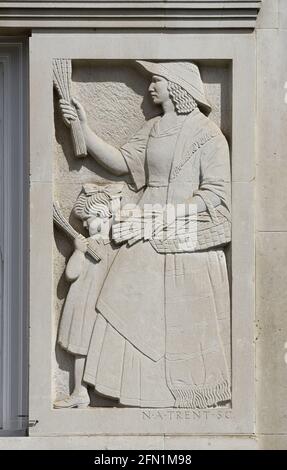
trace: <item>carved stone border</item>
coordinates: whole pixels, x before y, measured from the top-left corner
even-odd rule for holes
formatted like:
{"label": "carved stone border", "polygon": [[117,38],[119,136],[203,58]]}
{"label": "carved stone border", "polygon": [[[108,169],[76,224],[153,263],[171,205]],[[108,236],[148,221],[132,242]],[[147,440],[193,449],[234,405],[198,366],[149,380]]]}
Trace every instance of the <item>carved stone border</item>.
{"label": "carved stone border", "polygon": [[52,2],[40,1],[23,1],[0,2],[0,27],[7,28],[60,28],[67,27],[80,28],[84,27],[93,28],[184,28],[254,28],[256,20],[261,4],[261,0],[170,0],[161,1],[157,0],[129,0],[123,1],[117,0],[95,1],[56,1]]}
{"label": "carved stone border", "polygon": [[[255,51],[254,34],[228,34],[179,34],[165,35],[153,33],[108,33],[52,35],[38,32],[31,37],[30,72],[30,100],[31,196],[30,305],[30,419],[39,421],[31,430],[31,435],[98,434],[201,434],[254,434],[255,407],[254,366],[254,280],[255,262],[254,239],[255,117]],[[53,116],[52,61],[54,57],[81,59],[186,59],[230,61],[233,71],[232,126],[233,130],[232,151],[233,187],[232,298],[232,316],[233,406],[232,411],[212,410],[197,413],[187,410],[163,415],[162,411],[127,408],[96,408],[92,410],[53,410],[51,401],[52,377],[52,360],[53,274],[53,233],[52,210],[53,188],[53,137],[54,127]]]}

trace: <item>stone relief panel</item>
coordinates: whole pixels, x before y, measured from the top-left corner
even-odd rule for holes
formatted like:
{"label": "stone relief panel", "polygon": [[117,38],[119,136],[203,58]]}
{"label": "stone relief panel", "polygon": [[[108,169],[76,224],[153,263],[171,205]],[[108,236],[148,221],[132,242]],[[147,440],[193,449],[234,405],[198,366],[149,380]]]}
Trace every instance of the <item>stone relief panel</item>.
{"label": "stone relief panel", "polygon": [[55,122],[54,194],[55,205],[54,290],[54,408],[66,408],[96,406],[125,406],[155,408],[173,407],[199,409],[231,406],[230,289],[227,270],[228,248],[231,238],[230,206],[231,74],[227,64],[182,62],[120,61],[73,61],[73,72],[67,67],[59,72],[62,89],[56,88],[54,98]]}

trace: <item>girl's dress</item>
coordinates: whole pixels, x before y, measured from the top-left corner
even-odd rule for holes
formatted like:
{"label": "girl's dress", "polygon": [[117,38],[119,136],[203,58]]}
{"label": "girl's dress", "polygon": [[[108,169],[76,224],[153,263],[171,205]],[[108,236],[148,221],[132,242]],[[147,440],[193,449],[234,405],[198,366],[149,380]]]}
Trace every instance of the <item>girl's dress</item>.
{"label": "girl's dress", "polygon": [[[101,289],[114,253],[110,244],[105,244],[101,241],[98,241],[99,251],[101,257],[101,261],[97,262],[93,260],[87,255],[75,251],[68,262],[67,269],[69,268],[69,263],[78,264],[79,268],[76,279],[71,283],[62,314],[58,334],[58,342],[64,349],[73,354],[80,355],[87,355],[93,329],[97,314],[95,307],[99,293]],[[80,260],[74,258],[83,255]]]}

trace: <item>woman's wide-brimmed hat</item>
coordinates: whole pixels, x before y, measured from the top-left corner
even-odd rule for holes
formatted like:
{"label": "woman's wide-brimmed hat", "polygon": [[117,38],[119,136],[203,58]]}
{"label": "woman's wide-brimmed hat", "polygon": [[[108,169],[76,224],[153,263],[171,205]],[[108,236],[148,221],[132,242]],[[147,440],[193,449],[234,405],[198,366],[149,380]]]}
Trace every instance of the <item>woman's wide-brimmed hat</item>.
{"label": "woman's wide-brimmed hat", "polygon": [[196,64],[187,61],[181,62],[177,61],[161,62],[155,62],[142,60],[138,60],[135,62],[153,75],[158,75],[181,86],[183,88],[194,98],[207,114],[211,113],[211,107],[206,97],[202,80],[200,74],[199,69]]}

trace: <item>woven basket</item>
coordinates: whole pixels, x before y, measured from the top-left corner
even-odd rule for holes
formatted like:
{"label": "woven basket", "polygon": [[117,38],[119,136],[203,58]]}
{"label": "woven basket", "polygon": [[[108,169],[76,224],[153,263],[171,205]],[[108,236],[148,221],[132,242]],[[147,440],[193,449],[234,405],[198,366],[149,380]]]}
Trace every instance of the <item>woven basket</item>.
{"label": "woven basket", "polygon": [[151,239],[150,242],[154,249],[159,253],[175,253],[194,252],[213,248],[225,245],[231,241],[231,221],[229,209],[222,205],[214,208],[206,196],[203,197],[207,207],[206,211],[198,214],[197,223],[197,228],[196,232],[188,233],[183,236],[179,236],[173,239]]}

